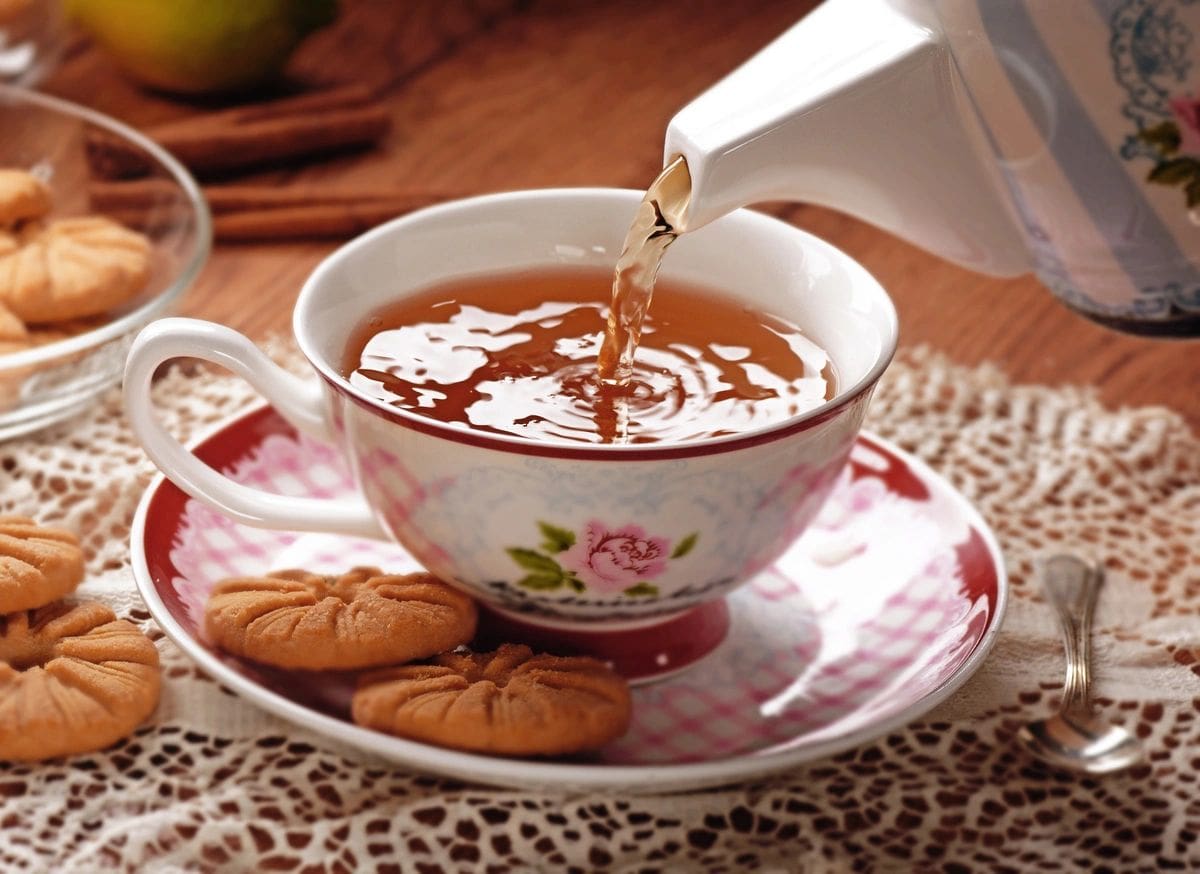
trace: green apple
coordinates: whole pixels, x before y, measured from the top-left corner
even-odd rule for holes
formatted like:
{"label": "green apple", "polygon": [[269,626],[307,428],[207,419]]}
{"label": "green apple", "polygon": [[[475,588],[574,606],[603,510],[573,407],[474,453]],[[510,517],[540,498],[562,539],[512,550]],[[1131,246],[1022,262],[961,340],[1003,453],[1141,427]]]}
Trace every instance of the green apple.
{"label": "green apple", "polygon": [[66,0],[66,10],[130,75],[155,88],[191,94],[238,90],[256,85],[277,76],[302,38],[335,19],[338,0]]}

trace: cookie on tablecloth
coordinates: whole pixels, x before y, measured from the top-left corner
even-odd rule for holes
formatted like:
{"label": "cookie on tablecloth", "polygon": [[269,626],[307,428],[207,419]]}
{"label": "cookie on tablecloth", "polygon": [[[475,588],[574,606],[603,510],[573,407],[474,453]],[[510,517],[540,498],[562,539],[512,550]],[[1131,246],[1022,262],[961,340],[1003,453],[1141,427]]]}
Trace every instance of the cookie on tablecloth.
{"label": "cookie on tablecloth", "polygon": [[72,592],[83,579],[84,566],[82,549],[75,534],[64,529],[42,526],[30,518],[18,516],[0,516],[0,615],[41,607],[59,599]]}
{"label": "cookie on tablecloth", "polygon": [[155,645],[132,623],[116,619],[111,609],[96,603],[69,605],[59,604],[0,617],[0,760],[32,761],[103,749],[131,733],[156,707],[160,685],[159,658]]}
{"label": "cookie on tablecloth", "polygon": [[300,570],[275,571],[264,577],[233,578],[219,583],[213,590],[206,605],[205,628],[212,641],[226,652],[273,666],[298,669],[351,669],[392,665],[427,657],[467,643],[475,633],[477,614],[473,600],[429,574],[386,575],[375,567],[358,567],[343,575],[327,576]]}
{"label": "cookie on tablecloth", "polygon": [[537,654],[524,645],[505,644],[493,653],[446,653],[432,660],[432,664],[412,665],[375,672],[362,677],[352,701],[352,718],[358,724],[401,737],[462,750],[511,755],[559,755],[597,748],[625,733],[631,718],[631,701],[628,683],[597,659]]}

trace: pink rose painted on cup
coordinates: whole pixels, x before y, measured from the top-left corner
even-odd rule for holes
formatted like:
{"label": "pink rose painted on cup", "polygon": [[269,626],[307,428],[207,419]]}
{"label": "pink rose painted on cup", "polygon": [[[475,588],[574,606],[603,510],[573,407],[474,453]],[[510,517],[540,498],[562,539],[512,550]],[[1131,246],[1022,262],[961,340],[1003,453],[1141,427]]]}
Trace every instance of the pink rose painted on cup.
{"label": "pink rose painted on cup", "polygon": [[590,590],[602,594],[614,594],[632,588],[641,582],[661,575],[666,568],[666,560],[670,552],[670,542],[664,538],[648,536],[639,525],[628,525],[612,531],[603,522],[592,520],[587,525],[584,538],[569,549],[559,559],[562,566],[576,575]]}
{"label": "pink rose painted on cup", "polygon": [[639,525],[629,524],[614,528],[599,520],[588,521],[581,538],[571,530],[545,522],[537,523],[544,539],[537,548],[511,547],[506,550],[516,564],[529,573],[516,583],[519,587],[541,591],[566,588],[579,593],[622,594],[633,597],[651,597],[659,595],[658,588],[649,582],[665,572],[669,562],[685,557],[697,543],[698,533],[694,532],[681,539],[673,548],[670,538],[650,535]]}

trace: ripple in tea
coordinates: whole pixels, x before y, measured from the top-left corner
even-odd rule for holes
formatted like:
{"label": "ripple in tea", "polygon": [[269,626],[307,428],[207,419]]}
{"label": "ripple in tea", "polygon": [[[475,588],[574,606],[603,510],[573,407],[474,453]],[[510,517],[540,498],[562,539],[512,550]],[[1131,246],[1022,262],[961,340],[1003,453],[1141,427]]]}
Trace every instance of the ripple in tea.
{"label": "ripple in tea", "polygon": [[518,436],[536,441],[629,444],[687,441],[733,434],[771,424],[819,406],[834,395],[834,371],[827,355],[791,322],[752,309],[716,291],[672,281],[660,282],[640,330],[641,338],[627,383],[618,385],[601,380],[596,367],[609,313],[604,301],[612,285],[611,271],[564,269],[458,280],[414,295],[369,316],[351,337],[342,371],[360,391],[415,414],[479,431]]}
{"label": "ripple in tea", "polygon": [[602,381],[611,385],[625,385],[631,378],[644,319],[650,306],[660,265],[666,250],[683,231],[683,219],[690,201],[691,181],[687,163],[681,156],[667,165],[647,190],[628,230],[612,279],[611,306],[598,359],[599,374]]}

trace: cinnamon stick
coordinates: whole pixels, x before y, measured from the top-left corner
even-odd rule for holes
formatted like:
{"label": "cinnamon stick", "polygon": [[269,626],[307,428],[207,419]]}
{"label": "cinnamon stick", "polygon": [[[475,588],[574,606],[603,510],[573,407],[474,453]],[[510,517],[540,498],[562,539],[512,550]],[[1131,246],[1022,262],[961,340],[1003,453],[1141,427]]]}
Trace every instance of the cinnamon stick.
{"label": "cinnamon stick", "polygon": [[[145,132],[198,175],[230,171],[371,144],[379,140],[390,128],[390,118],[382,106],[373,104],[369,90],[361,86],[346,86],[205,114],[148,128]],[[86,137],[86,151],[94,174],[105,179],[127,179],[148,175],[152,165],[146,152],[99,129],[91,129]]]}
{"label": "cinnamon stick", "polygon": [[320,203],[271,209],[251,210],[214,215],[214,236],[219,240],[230,242],[305,239],[342,239],[358,235],[378,225],[411,211],[441,201],[440,197],[419,194],[395,199],[356,203]]}
{"label": "cinnamon stick", "polygon": [[292,115],[309,114],[332,109],[372,105],[375,99],[369,88],[360,84],[349,84],[316,89],[289,96],[234,107],[159,125],[158,128],[174,128],[185,127],[198,119],[219,117],[226,124],[248,124]]}
{"label": "cinnamon stick", "polygon": [[[252,185],[203,186],[202,191],[213,214],[214,236],[222,241],[347,238],[409,211],[448,199],[446,194],[433,192],[393,192],[324,186],[280,187]],[[164,179],[143,179],[121,182],[93,182],[88,189],[92,208],[126,224],[143,228],[172,220],[171,212],[164,207],[177,196],[172,182]]]}
{"label": "cinnamon stick", "polygon": [[[339,185],[294,184],[283,187],[268,185],[238,184],[202,185],[201,190],[213,214],[325,204],[357,204],[367,202],[381,202],[412,201],[431,202],[445,196],[427,193],[396,192],[378,189],[352,188]],[[178,189],[170,180],[163,178],[146,178],[119,182],[96,181],[89,184],[88,193],[92,208],[100,212],[151,209],[178,197]]]}
{"label": "cinnamon stick", "polygon": [[91,207],[98,212],[109,212],[123,210],[147,210],[168,204],[180,197],[179,188],[172,180],[162,177],[148,177],[137,179],[118,181],[91,181],[88,185],[88,194]]}

